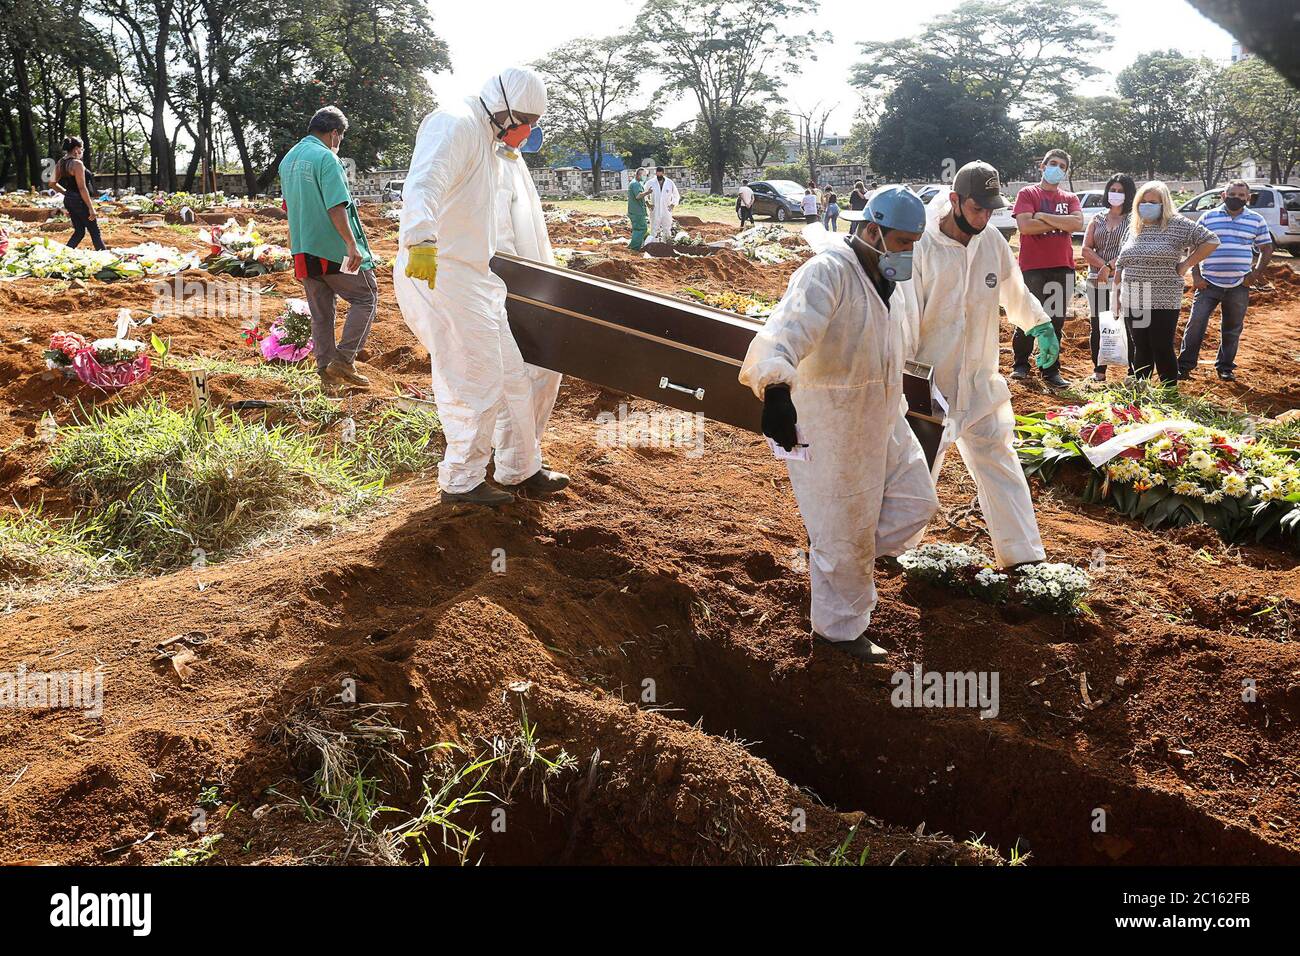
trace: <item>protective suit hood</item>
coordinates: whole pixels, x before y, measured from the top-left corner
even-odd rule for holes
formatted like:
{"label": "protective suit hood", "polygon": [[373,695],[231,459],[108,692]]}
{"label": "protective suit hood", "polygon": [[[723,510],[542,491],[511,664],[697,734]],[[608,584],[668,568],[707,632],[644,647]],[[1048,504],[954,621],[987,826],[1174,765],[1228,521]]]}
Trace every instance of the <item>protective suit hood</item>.
{"label": "protective suit hood", "polygon": [[545,83],[541,75],[532,69],[521,67],[510,67],[488,80],[484,85],[479,95],[488,110],[494,113],[509,109],[516,114],[520,113],[542,115],[546,112],[548,99]]}

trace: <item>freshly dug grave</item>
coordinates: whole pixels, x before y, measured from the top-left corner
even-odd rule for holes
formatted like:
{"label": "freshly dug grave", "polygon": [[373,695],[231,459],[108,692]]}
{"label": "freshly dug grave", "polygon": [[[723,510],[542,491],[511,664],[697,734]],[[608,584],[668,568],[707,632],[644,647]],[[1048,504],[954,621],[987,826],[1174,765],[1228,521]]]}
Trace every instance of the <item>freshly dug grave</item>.
{"label": "freshly dug grave", "polygon": [[[1089,602],[1094,616],[1067,621],[1014,608],[999,609],[884,575],[877,638],[894,652],[887,666],[862,667],[809,642],[803,532],[784,472],[754,436],[709,423],[700,449],[610,447],[596,416],[657,406],[567,382],[547,439],[547,458],[575,479],[565,496],[488,512],[440,507],[430,478],[403,483],[384,508],[330,539],[31,607],[0,617],[0,660],[40,670],[105,667],[104,719],[64,711],[12,713],[0,726],[0,828],[4,862],[156,862],[200,839],[190,828],[203,789],[217,787],[208,833],[225,834],[212,863],[365,860],[364,844],[335,817],[307,818],[295,798],[318,802],[319,757],[285,737],[287,720],[352,681],[359,704],[400,704],[384,713],[403,734],[388,750],[412,765],[401,773],[378,757],[370,770],[389,803],[416,813],[422,749],[449,740],[477,753],[485,737],[517,735],[525,711],[548,755],[563,747],[577,767],[551,781],[545,802],[530,785],[517,790],[500,834],[484,816],[474,852],[488,862],[786,862],[830,854],[858,823],[848,856],[876,863],[989,861],[967,838],[1048,863],[1294,862],[1300,798],[1300,662],[1291,628],[1300,589],[1294,554],[1272,547],[1230,548],[1199,527],[1155,535],[1101,507],[1082,505],[1057,486],[1034,490],[1050,557],[1086,565],[1099,547],[1106,555]],[[9,299],[0,337],[7,484],[32,500],[43,490],[35,425],[45,411],[68,416],[68,400],[96,398],[33,379],[49,330],[109,318],[147,282],[42,293],[27,280],[0,286]],[[1270,412],[1289,405],[1281,380],[1297,371],[1294,309],[1253,312],[1236,385],[1212,390]],[[1000,712],[984,721],[972,710],[911,710],[890,705],[892,674],[923,670],[999,672]],[[361,367],[376,380],[369,396],[428,380],[422,351],[410,341],[381,270],[382,311]],[[970,481],[955,454],[944,470],[934,537],[988,547]],[[173,350],[248,357],[229,319],[175,324]],[[193,671],[182,683],[156,655],[157,641],[200,631]],[[1066,373],[1084,374],[1087,320],[1067,323]],[[675,261],[637,263],[639,282],[669,286]],[[1018,409],[1055,403],[1032,386],[1014,388]],[[220,402],[247,395],[248,381],[231,375]],[[1242,680],[1255,681],[1257,700],[1242,701]]]}

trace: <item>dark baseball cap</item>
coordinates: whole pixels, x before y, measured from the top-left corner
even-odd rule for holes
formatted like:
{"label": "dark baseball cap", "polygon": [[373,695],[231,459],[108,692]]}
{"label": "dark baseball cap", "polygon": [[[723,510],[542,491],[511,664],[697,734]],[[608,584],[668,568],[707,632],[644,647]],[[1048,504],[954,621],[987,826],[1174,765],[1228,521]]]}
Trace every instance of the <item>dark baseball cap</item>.
{"label": "dark baseball cap", "polygon": [[972,161],[959,169],[953,179],[952,190],[964,198],[971,198],[985,209],[994,210],[1005,207],[1007,203],[1001,194],[1001,184],[998,172],[994,167],[981,161]]}

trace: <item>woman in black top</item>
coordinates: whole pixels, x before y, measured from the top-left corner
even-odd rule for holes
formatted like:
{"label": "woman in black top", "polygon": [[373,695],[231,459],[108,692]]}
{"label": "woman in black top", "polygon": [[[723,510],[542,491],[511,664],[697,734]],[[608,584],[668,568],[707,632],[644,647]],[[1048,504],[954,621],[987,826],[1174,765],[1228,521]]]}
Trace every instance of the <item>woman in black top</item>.
{"label": "woman in black top", "polygon": [[865,184],[861,181],[856,181],[850,196],[850,209],[857,211],[865,210],[867,203],[867,198]]}
{"label": "woman in black top", "polygon": [[101,237],[92,199],[93,177],[82,160],[84,149],[82,141],[77,137],[67,137],[63,143],[65,154],[56,164],[54,187],[64,195],[64,205],[75,228],[67,244],[69,248],[77,247],[84,235],[89,232],[95,250],[104,250],[106,246]]}

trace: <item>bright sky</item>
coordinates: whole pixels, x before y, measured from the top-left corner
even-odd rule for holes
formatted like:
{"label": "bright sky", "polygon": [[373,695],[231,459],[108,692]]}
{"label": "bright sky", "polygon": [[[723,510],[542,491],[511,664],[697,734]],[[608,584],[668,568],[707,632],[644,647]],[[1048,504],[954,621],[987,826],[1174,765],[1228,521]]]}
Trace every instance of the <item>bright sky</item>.
{"label": "bright sky", "polygon": [[[453,72],[430,76],[431,87],[442,104],[476,92],[487,78],[505,66],[531,62],[567,40],[583,35],[600,36],[619,32],[629,27],[643,6],[641,0],[603,0],[599,3],[551,3],[532,0],[496,0],[489,8],[473,3],[432,3],[435,30],[449,43]],[[818,13],[799,22],[799,28],[833,32],[834,37],[789,85],[786,99],[806,112],[819,102],[838,105],[826,133],[847,133],[858,99],[857,91],[846,82],[857,57],[860,40],[889,40],[917,33],[933,17],[958,5],[959,0],[914,0],[868,5],[859,0],[821,0]],[[1203,55],[1227,62],[1234,39],[1184,0],[1099,0],[1099,5],[1108,10],[1114,44],[1098,63],[1112,75],[1144,51],[1174,48],[1189,56]],[[683,97],[665,105],[659,124],[671,126],[690,119],[696,111]],[[655,95],[656,79],[648,77],[643,89],[646,100]],[[1089,94],[1109,90],[1110,77],[1102,77]],[[886,6],[888,15],[876,12]]]}

